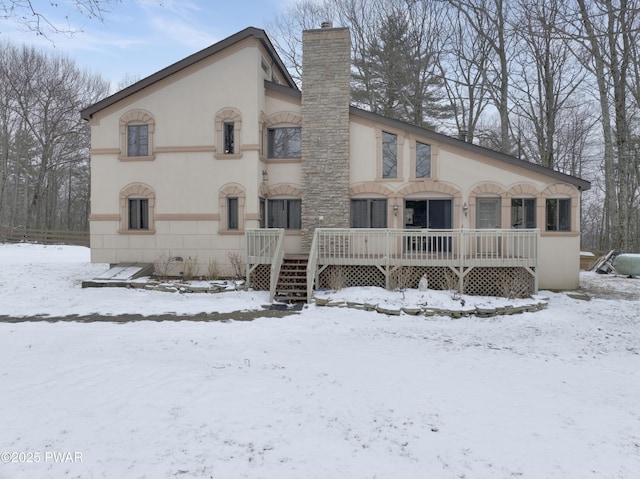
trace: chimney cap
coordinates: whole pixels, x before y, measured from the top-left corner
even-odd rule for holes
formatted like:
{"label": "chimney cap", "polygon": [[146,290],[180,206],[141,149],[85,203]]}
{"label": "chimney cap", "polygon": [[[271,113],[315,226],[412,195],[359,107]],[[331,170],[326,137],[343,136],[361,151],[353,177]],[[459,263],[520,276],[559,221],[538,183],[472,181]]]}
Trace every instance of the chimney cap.
{"label": "chimney cap", "polygon": [[333,22],[328,20],[327,21],[323,21],[321,24],[321,28],[323,29],[328,28],[333,28]]}

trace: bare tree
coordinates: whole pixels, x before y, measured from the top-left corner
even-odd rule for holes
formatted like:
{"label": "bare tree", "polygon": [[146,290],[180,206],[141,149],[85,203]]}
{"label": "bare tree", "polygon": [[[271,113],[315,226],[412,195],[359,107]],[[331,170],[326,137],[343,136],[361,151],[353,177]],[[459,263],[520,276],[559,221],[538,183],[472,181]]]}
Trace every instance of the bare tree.
{"label": "bare tree", "polygon": [[579,43],[581,49],[575,49],[576,55],[592,73],[596,79],[601,118],[604,157],[605,229],[608,233],[607,246],[628,251],[632,245],[630,227],[637,184],[637,176],[634,170],[633,153],[631,146],[630,110],[627,105],[628,81],[631,77],[634,46],[639,40],[638,17],[640,10],[637,0],[621,0],[615,3],[611,0],[576,0],[577,9],[567,13],[567,22],[564,32],[571,34],[570,39]]}
{"label": "bare tree", "polygon": [[573,129],[568,122],[574,117],[568,114],[571,109],[580,107],[571,101],[577,90],[584,82],[587,72],[579,65],[566,47],[566,41],[557,34],[558,17],[566,9],[565,0],[518,0],[514,32],[518,43],[518,47],[513,64],[519,64],[513,75],[516,81],[512,81],[511,95],[516,114],[522,117],[530,125],[532,134],[525,143],[531,148],[522,148],[522,130],[515,135],[519,141],[519,151],[526,154],[530,160],[556,170],[562,161],[558,153],[565,151],[559,142],[561,126]]}
{"label": "bare tree", "polygon": [[40,228],[85,228],[88,197],[88,156],[89,134],[88,125],[81,120],[78,112],[85,106],[105,96],[108,91],[108,84],[100,78],[78,69],[71,60],[62,56],[48,56],[32,48],[3,45],[0,68],[0,81],[9,106],[7,115],[12,121],[2,128],[7,134],[7,164],[2,167],[8,174],[2,190],[2,204],[10,205],[11,211],[1,210],[0,223]]}
{"label": "bare tree", "polygon": [[78,13],[87,18],[103,21],[109,4],[120,3],[122,0],[75,0],[68,2],[46,2],[51,7],[61,10],[64,14],[66,26],[55,20],[46,12],[40,1],[26,0],[0,0],[0,18],[7,19],[37,34],[48,38],[52,35],[60,34],[71,35],[78,31],[77,27],[73,26],[69,19],[70,13]]}
{"label": "bare tree", "polygon": [[489,87],[485,80],[491,57],[491,49],[488,41],[484,35],[480,35],[472,28],[467,23],[464,16],[460,15],[456,9],[449,7],[445,17],[445,24],[449,34],[443,38],[442,47],[442,53],[439,58],[438,66],[451,107],[453,111],[457,129],[460,135],[469,142],[474,141],[479,120],[489,103]]}
{"label": "bare tree", "polygon": [[499,144],[492,146],[505,153],[511,153],[510,126],[510,109],[509,96],[511,55],[513,54],[512,45],[513,38],[511,26],[511,12],[509,8],[510,3],[506,0],[444,0],[457,10],[458,14],[464,17],[466,25],[473,30],[474,35],[486,41],[492,53],[492,61],[487,63],[483,66],[484,84],[490,87],[489,92],[500,117],[500,133]]}

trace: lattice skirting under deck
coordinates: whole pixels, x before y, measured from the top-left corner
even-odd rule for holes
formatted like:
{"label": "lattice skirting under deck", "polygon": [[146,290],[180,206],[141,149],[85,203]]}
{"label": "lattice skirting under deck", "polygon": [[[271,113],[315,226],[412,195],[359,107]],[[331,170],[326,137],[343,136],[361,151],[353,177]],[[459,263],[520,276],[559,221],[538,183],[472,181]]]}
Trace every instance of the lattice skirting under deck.
{"label": "lattice skirting under deck", "polygon": [[270,286],[271,264],[260,264],[250,273],[250,284],[253,289],[261,291],[270,291]]}
{"label": "lattice skirting under deck", "polygon": [[[405,266],[392,269],[389,273],[389,280],[387,284],[385,273],[375,266],[333,265],[324,269],[319,276],[319,283],[316,288],[338,289],[342,287],[369,286],[388,287],[393,290],[400,287],[413,288],[418,288],[419,282],[423,275],[427,277],[430,289],[441,290],[457,290],[459,286],[458,275],[449,267],[427,267]],[[474,295],[508,297],[526,297],[535,293],[535,277],[524,268],[514,267],[477,267],[470,270],[465,276],[463,282],[463,294]]]}
{"label": "lattice skirting under deck", "polygon": [[[344,287],[367,286],[388,287],[393,290],[400,287],[417,288],[422,275],[427,275],[430,289],[441,290],[457,290],[459,285],[458,277],[450,267],[426,267],[406,266],[394,268],[388,273],[388,284],[385,273],[375,266],[337,265],[331,265],[323,269],[319,276],[319,281],[315,288],[339,289]],[[468,271],[463,280],[463,294],[504,297],[526,297],[535,293],[535,277],[524,268],[516,267],[476,267]],[[269,290],[270,272],[270,265],[265,264],[256,266],[250,277],[251,287],[257,290]]]}

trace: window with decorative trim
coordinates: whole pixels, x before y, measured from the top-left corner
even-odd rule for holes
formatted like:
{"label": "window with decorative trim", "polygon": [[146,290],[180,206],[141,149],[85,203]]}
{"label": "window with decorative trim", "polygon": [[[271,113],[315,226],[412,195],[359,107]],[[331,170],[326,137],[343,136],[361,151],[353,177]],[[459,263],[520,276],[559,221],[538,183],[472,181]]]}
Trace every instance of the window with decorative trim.
{"label": "window with decorative trim", "polygon": [[571,231],[571,199],[567,198],[550,198],[546,200],[546,231]]}
{"label": "window with decorative trim", "polygon": [[350,224],[350,228],[387,228],[387,199],[351,199],[350,208],[351,215]]}
{"label": "window with decorative trim", "polygon": [[129,230],[149,230],[149,212],[148,199],[144,198],[128,198],[128,220]]}
{"label": "window with decorative trim", "polygon": [[119,159],[123,161],[146,161],[154,159],[154,146],[155,120],[151,114],[143,110],[134,110],[127,113],[120,118],[121,153]]}
{"label": "window with decorative trim", "polygon": [[395,134],[384,131],[382,131],[382,178],[398,178],[398,138]]}
{"label": "window with decorative trim", "polygon": [[517,229],[536,229],[536,198],[511,198],[511,227]]}
{"label": "window with decorative trim", "polygon": [[244,229],[246,193],[240,185],[234,184],[227,184],[220,189],[219,194],[219,216],[220,220],[219,227],[219,231],[234,234],[242,233]]}
{"label": "window with decorative trim", "polygon": [[120,193],[120,233],[155,233],[155,193],[148,185],[137,183],[126,186]]}
{"label": "window with decorative trim", "polygon": [[431,160],[432,156],[431,151],[431,145],[417,141],[416,142],[416,151],[415,153],[416,157],[415,172],[416,178],[431,178]]}
{"label": "window with decorative trim", "polygon": [[144,157],[148,156],[149,147],[148,140],[148,124],[127,124],[127,157]]}
{"label": "window with decorative trim", "polygon": [[501,197],[478,197],[476,200],[476,228],[483,229],[497,229],[501,228]]}
{"label": "window with decorative trim", "polygon": [[266,228],[266,199],[261,197],[259,200],[259,227],[262,228]]}
{"label": "window with decorative trim", "polygon": [[218,159],[239,159],[242,155],[241,137],[242,117],[240,112],[233,108],[225,108],[217,113],[215,117],[216,141],[216,150],[215,157]]}
{"label": "window with decorative trim", "polygon": [[235,129],[234,122],[223,122],[223,130],[224,154],[235,154],[235,143],[234,139],[235,135],[234,136]]}
{"label": "window with decorative trim", "polygon": [[227,229],[232,230],[238,230],[239,228],[238,203],[239,205],[238,198],[234,197],[227,197]]}
{"label": "window with decorative trim", "polygon": [[267,203],[268,215],[268,228],[280,228],[297,230],[301,229],[301,199],[269,199]]}
{"label": "window with decorative trim", "polygon": [[267,158],[272,159],[302,158],[301,127],[281,127],[279,128],[269,128],[267,132]]}

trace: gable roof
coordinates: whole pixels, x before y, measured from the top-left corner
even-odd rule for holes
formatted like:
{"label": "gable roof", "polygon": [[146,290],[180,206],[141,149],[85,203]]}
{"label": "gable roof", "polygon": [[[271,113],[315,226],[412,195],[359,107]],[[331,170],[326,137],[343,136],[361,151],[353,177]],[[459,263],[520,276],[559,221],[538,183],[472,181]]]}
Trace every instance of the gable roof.
{"label": "gable roof", "polygon": [[296,85],[272,44],[265,31],[254,27],[249,27],[227,38],[181,60],[139,81],[116,93],[80,111],[82,119],[90,120],[92,115],[153,84],[158,82],[227,48],[248,38],[254,38],[260,41],[268,53],[271,59],[285,79],[288,88],[297,89]]}

